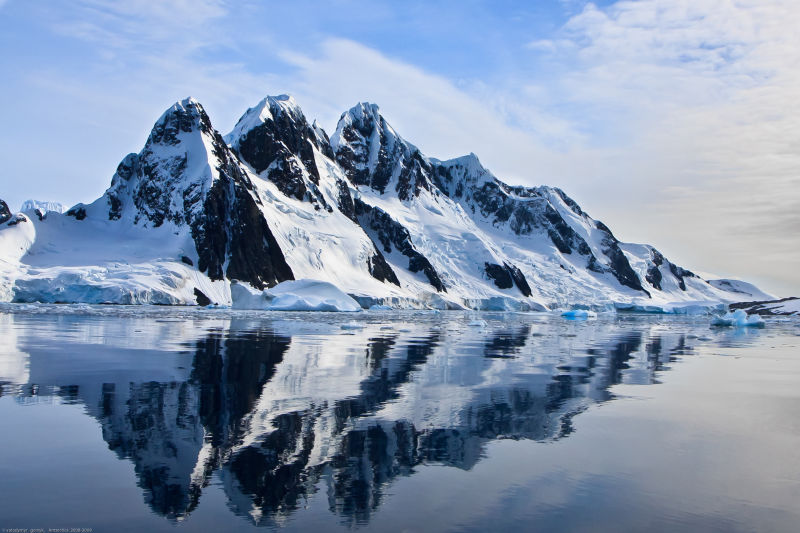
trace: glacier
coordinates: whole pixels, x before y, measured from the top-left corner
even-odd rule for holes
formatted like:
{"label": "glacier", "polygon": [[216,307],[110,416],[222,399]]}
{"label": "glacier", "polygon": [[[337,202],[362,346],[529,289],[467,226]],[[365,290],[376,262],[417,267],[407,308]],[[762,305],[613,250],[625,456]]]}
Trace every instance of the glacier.
{"label": "glacier", "polygon": [[[590,216],[559,188],[512,186],[496,178],[473,153],[446,161],[427,156],[393,129],[376,104],[360,103],[343,113],[332,136],[307,118],[291,95],[267,96],[245,112],[228,135],[218,133],[201,103],[191,97],[173,104],[156,121],[141,151],[123,157],[105,193],[93,202],[62,210],[57,204],[29,201],[15,214],[0,200],[0,301],[17,302],[252,306],[266,308],[351,310],[376,306],[411,309],[466,309],[521,312],[589,308],[593,311],[637,311],[693,314],[717,310],[728,303],[775,299],[749,283],[730,279],[707,280],[667,259],[654,246],[620,242],[606,225]],[[293,282],[301,284],[286,293],[279,292]]]}

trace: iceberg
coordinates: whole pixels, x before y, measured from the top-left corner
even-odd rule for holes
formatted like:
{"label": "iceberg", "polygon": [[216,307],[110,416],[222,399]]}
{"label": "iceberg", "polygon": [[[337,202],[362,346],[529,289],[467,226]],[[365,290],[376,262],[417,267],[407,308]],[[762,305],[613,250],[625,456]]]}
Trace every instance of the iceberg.
{"label": "iceberg", "polygon": [[754,327],[761,328],[765,327],[765,322],[759,315],[748,315],[743,309],[738,309],[732,313],[728,313],[723,316],[717,316],[711,319],[711,327]]}
{"label": "iceberg", "polygon": [[235,281],[231,283],[232,309],[250,309],[280,311],[317,311],[350,312],[361,311],[360,305],[351,297],[340,290],[331,283],[312,279],[300,279],[302,280],[285,281],[269,289],[258,291],[245,283]]}
{"label": "iceberg", "polygon": [[595,312],[587,310],[579,309],[575,309],[562,312],[561,316],[568,319],[581,319],[594,318],[597,316]]}

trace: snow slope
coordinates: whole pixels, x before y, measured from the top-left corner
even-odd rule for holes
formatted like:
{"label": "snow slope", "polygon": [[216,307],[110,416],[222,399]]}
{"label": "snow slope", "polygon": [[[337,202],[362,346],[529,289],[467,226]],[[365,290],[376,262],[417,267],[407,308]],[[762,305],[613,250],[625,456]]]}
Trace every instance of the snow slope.
{"label": "snow slope", "polygon": [[190,97],[171,106],[156,122],[141,152],[124,157],[104,195],[89,205],[77,204],[64,214],[32,201],[24,214],[12,215],[5,204],[0,205],[0,300],[29,301],[230,305],[233,279],[259,291],[294,279],[311,279],[331,284],[363,305],[511,310],[584,307],[599,309],[660,310],[710,306],[723,302],[765,299],[766,294],[747,283],[728,280],[707,281],[668,260],[652,246],[619,242],[604,224],[593,219],[559,188],[509,186],[495,177],[474,154],[446,161],[427,157],[392,128],[374,104],[359,104],[343,114],[331,138],[315,123],[309,123],[292,96],[268,96],[243,114],[230,134],[222,138],[199,102]]}
{"label": "snow slope", "polygon": [[752,284],[743,281],[731,279],[711,279],[707,282],[714,287],[724,291],[740,295],[742,300],[759,300],[763,301],[777,299],[774,295],[762,291]]}

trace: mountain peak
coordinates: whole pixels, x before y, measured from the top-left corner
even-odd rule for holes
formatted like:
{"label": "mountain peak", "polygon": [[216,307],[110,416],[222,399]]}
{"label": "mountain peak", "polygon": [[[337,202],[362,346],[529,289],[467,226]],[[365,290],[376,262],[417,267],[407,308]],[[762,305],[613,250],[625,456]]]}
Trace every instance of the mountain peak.
{"label": "mountain peak", "polygon": [[274,96],[266,96],[262,102],[268,105],[273,116],[278,116],[285,112],[287,113],[296,119],[305,118],[303,113],[293,96],[286,94],[281,94]]}
{"label": "mountain peak", "polygon": [[285,113],[289,115],[293,120],[305,120],[304,114],[294,98],[286,93],[274,96],[266,96],[253,107],[249,108],[241,117],[230,133],[225,136],[225,141],[229,144],[233,145],[252,129],[257,127],[268,120],[274,120],[279,116]]}
{"label": "mountain peak", "polygon": [[380,124],[382,118],[378,105],[367,102],[360,102],[341,115],[337,129],[338,130],[344,127],[353,126],[360,130],[371,130],[375,124]]}
{"label": "mountain peak", "polygon": [[278,104],[290,106],[297,107],[297,104],[293,96],[286,94],[282,94],[273,96],[267,95],[266,99],[273,103]]}
{"label": "mountain peak", "polygon": [[367,143],[375,141],[390,145],[399,144],[405,144],[411,152],[415,151],[416,147],[404,140],[385,119],[381,113],[378,105],[367,102],[360,102],[341,115],[335,131],[331,139],[331,144],[335,153],[341,147],[353,142],[358,138]]}
{"label": "mountain peak", "polygon": [[150,134],[148,142],[159,144],[175,144],[179,142],[177,137],[182,132],[187,133],[198,130],[208,134],[213,130],[210,120],[203,107],[198,100],[192,97],[187,97],[169,107],[156,122]]}
{"label": "mountain peak", "polygon": [[196,98],[190,96],[176,102],[171,106],[162,114],[161,119],[172,114],[187,114],[198,117],[206,113],[202,105]]}
{"label": "mountain peak", "polygon": [[480,185],[487,182],[492,182],[497,179],[491,172],[482,165],[477,155],[472,152],[466,155],[442,161],[435,159],[431,159],[434,163],[440,165],[445,168],[449,169],[450,182],[440,180],[439,187],[450,195],[454,194],[461,184],[465,184]]}
{"label": "mountain peak", "polygon": [[448,160],[442,161],[443,164],[451,166],[459,165],[471,168],[480,168],[481,170],[485,170],[478,157],[474,152],[469,152],[471,153],[465,155],[454,158]]}
{"label": "mountain peak", "polygon": [[181,105],[186,106],[195,106],[200,105],[200,103],[196,98],[192,96],[188,96],[179,102]]}

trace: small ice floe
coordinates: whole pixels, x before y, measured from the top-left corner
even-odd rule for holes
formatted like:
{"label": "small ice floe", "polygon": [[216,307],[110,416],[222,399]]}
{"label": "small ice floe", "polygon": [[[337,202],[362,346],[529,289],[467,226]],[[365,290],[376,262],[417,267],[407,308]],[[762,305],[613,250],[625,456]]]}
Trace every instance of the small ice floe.
{"label": "small ice floe", "polygon": [[308,279],[285,281],[269,289],[259,291],[243,282],[231,282],[232,309],[245,309],[279,311],[317,311],[340,312],[356,312],[361,311],[360,305],[351,297],[330,283],[323,281]]}
{"label": "small ice floe", "polygon": [[488,325],[486,321],[481,319],[472,319],[467,325],[471,327],[485,327]]}
{"label": "small ice floe", "polygon": [[381,330],[393,330],[394,328],[394,327],[389,325],[385,325],[378,328]]}
{"label": "small ice floe", "polygon": [[759,315],[752,315],[748,316],[746,312],[742,309],[738,309],[732,313],[728,313],[723,316],[717,316],[712,318],[711,323],[711,327],[752,327],[761,328],[765,327],[765,322]]}
{"label": "small ice floe", "polygon": [[349,322],[344,324],[343,324],[339,327],[343,330],[357,330],[364,329],[365,325],[363,323],[355,322]]}
{"label": "small ice floe", "polygon": [[581,319],[594,318],[598,315],[595,312],[587,310],[581,309],[574,309],[572,310],[565,311],[561,313],[562,317],[570,319]]}

